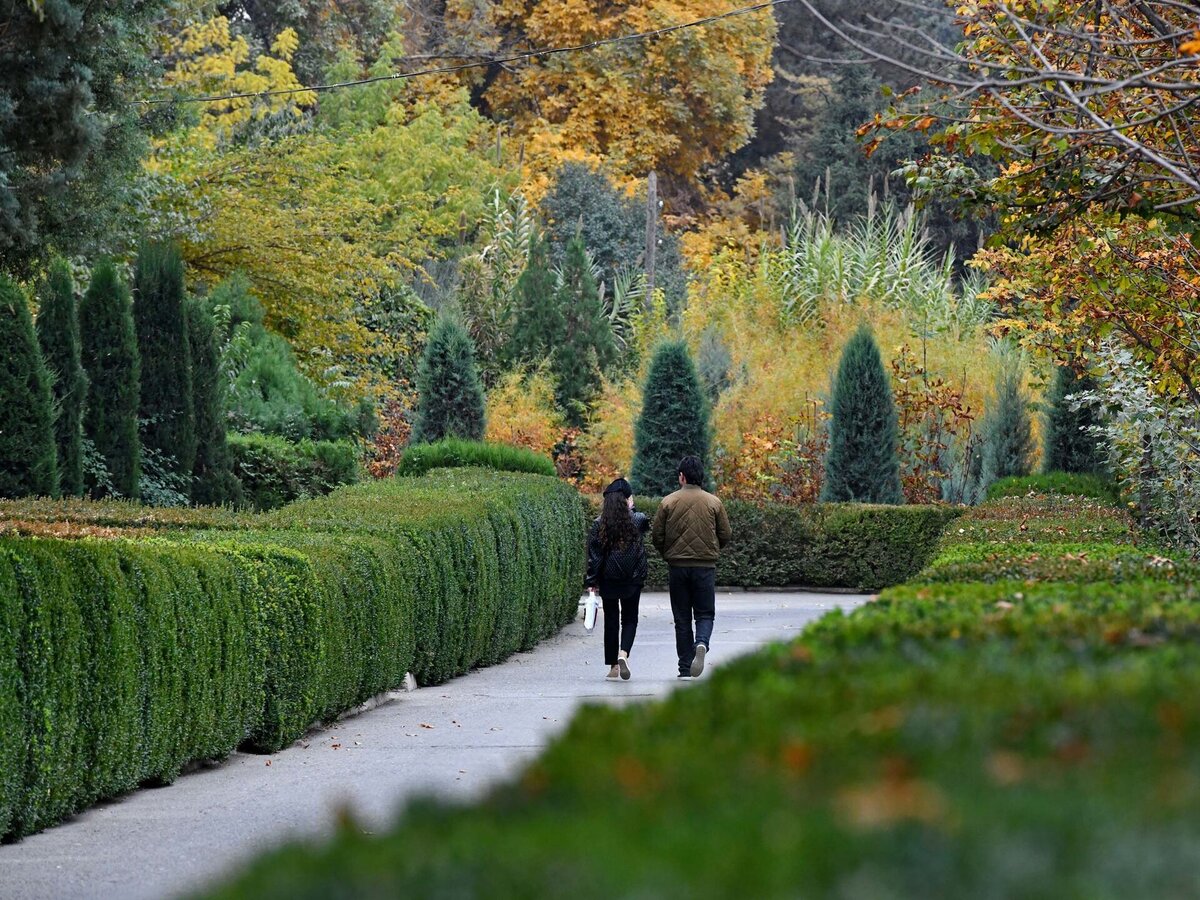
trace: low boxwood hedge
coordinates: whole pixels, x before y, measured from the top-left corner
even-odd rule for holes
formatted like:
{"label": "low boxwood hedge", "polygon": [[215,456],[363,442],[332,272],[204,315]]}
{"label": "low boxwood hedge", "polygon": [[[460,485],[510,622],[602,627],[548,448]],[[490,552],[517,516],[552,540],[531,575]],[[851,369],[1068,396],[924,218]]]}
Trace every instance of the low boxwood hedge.
{"label": "low boxwood hedge", "polygon": [[[1002,560],[988,582],[921,580],[888,590],[851,614],[831,613],[795,640],[723,666],[707,681],[657,704],[585,710],[524,774],[471,807],[421,802],[389,833],[375,837],[348,826],[322,851],[298,846],[271,856],[214,897],[370,896],[609,897],[1071,897],[1188,896],[1194,893],[1200,758],[1200,590],[1193,579],[1156,577],[1152,546],[1076,539],[1094,527],[1092,507],[1068,515],[1061,497],[1026,501],[1021,511],[1037,553],[1058,563],[1031,578],[1010,578]],[[996,548],[985,523],[1007,518],[990,504],[951,524],[959,561],[942,559],[932,568],[960,565],[963,553],[983,568]],[[1140,574],[1115,585],[1087,557],[1130,558],[1144,554]],[[1053,521],[1073,539],[1058,542]]]}
{"label": "low boxwood hedge", "polygon": [[269,751],[289,744],[316,720],[327,719],[400,682],[408,670],[429,684],[529,647],[575,616],[582,577],[583,507],[575,490],[551,478],[459,469],[416,479],[358,486],[239,523],[241,530],[183,529],[147,539],[69,540],[21,537],[0,538],[0,836],[15,837],[44,828],[80,808],[147,782],[170,782],[189,761],[222,757],[243,743]]}
{"label": "low boxwood hedge", "polygon": [[[725,503],[734,537],[717,564],[717,581],[723,585],[753,588],[794,586],[837,587],[873,590],[902,582],[917,573],[931,559],[946,523],[961,513],[950,506],[874,506],[851,504],[819,504],[796,506],[729,501]],[[649,585],[661,587],[667,583],[667,566],[647,539],[650,561]],[[660,501],[637,497],[636,508],[653,518]]]}
{"label": "low boxwood hedge", "polygon": [[435,443],[413,445],[406,449],[396,473],[401,477],[419,476],[438,468],[478,467],[504,471],[513,471],[550,476],[556,476],[555,464],[551,458],[528,449],[514,446],[455,438],[446,438]]}

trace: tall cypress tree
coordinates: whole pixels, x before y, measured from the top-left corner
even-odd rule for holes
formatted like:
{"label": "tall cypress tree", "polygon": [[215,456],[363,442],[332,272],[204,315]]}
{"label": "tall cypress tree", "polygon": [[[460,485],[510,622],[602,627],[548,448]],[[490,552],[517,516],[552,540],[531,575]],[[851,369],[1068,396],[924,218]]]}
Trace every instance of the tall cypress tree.
{"label": "tall cypress tree", "polygon": [[510,364],[532,364],[547,359],[562,340],[565,332],[565,322],[558,301],[555,278],[550,266],[546,241],[535,234],[531,240],[530,253],[525,267],[515,286],[513,305],[509,317],[509,338],[506,355]]}
{"label": "tall cypress tree", "polygon": [[635,452],[630,478],[636,492],[654,496],[663,496],[677,489],[679,461],[685,456],[694,455],[700,459],[710,482],[709,463],[711,436],[709,405],[686,343],[675,341],[662,344],[657,348],[651,361],[644,390],[642,410],[635,425]]}
{"label": "tall cypress tree", "polygon": [[569,423],[580,427],[585,420],[588,406],[600,389],[602,374],[616,359],[616,350],[610,323],[605,315],[597,284],[591,272],[583,239],[577,236],[568,243],[557,300],[564,324],[563,338],[553,349],[551,369],[556,378],[556,398]]}
{"label": "tall cypress tree", "polygon": [[991,483],[1000,478],[1029,475],[1031,468],[1031,461],[1034,447],[1028,397],[1021,386],[1021,370],[1017,365],[1007,364],[998,375],[992,403],[985,413],[981,426],[984,442],[980,489],[981,497]]}
{"label": "tall cypress tree", "polygon": [[68,264],[59,257],[52,261],[47,276],[38,283],[39,312],[36,324],[38,338],[47,367],[53,379],[53,395],[57,410],[55,433],[61,491],[67,496],[80,496],[83,492],[82,441],[82,419],[87,389],[87,379],[81,361],[79,322],[74,283]]}
{"label": "tall cypress tree", "polygon": [[1071,366],[1056,366],[1051,386],[1046,398],[1047,406],[1044,441],[1043,470],[1047,472],[1060,472],[1092,474],[1104,471],[1104,462],[1098,440],[1088,429],[1098,423],[1098,411],[1092,404],[1082,404],[1077,409],[1067,397],[1093,390],[1096,386],[1090,377],[1078,378]]}
{"label": "tall cypress tree", "polygon": [[844,349],[832,391],[830,410],[829,439],[821,501],[899,504],[904,503],[897,452],[898,432],[897,413],[893,396],[878,348],[869,329],[864,324],[856,331]]}
{"label": "tall cypress tree", "polygon": [[241,498],[241,486],[232,471],[232,460],[227,441],[227,420],[226,387],[222,371],[216,328],[211,314],[205,304],[192,297],[187,303],[188,327],[193,369],[193,402],[195,415],[197,444],[193,475],[192,499],[198,504],[215,505],[234,502]]}
{"label": "tall cypress tree", "polygon": [[[79,308],[81,336],[81,358],[91,385],[84,415],[84,433],[94,444],[107,469],[112,486],[121,496],[137,499],[140,476],[140,447],[138,423],[140,374],[140,362],[134,326],[131,296],[111,261],[104,261],[96,267]],[[86,485],[95,493],[100,491],[95,483]]]}
{"label": "tall cypress tree", "polygon": [[50,496],[57,495],[58,483],[52,399],[49,374],[36,339],[28,302],[20,287],[7,276],[0,275],[0,497]]}
{"label": "tall cypress tree", "polygon": [[418,368],[417,383],[419,397],[418,408],[411,438],[413,444],[434,442],[449,436],[475,440],[482,440],[485,423],[485,397],[474,356],[474,349],[470,337],[462,326],[449,318],[441,318],[431,332]]}
{"label": "tall cypress tree", "polygon": [[184,265],[177,246],[150,242],[141,248],[137,259],[134,298],[134,315],[142,372],[140,413],[144,447],[158,451],[166,458],[174,459],[170,470],[190,478],[196,458],[196,438],[191,355],[185,308]]}

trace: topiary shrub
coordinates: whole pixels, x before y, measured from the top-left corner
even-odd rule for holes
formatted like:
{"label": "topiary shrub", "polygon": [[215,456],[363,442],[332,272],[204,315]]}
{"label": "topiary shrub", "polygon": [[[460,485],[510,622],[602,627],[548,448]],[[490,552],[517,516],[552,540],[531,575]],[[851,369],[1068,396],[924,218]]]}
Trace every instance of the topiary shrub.
{"label": "topiary shrub", "polygon": [[868,327],[862,324],[844,349],[833,386],[830,405],[829,446],[826,456],[821,498],[825,502],[852,502],[886,504],[904,503],[897,454],[898,422],[894,399],[878,348]]}
{"label": "topiary shrub", "polygon": [[411,443],[432,443],[447,437],[458,437],[473,440],[482,440],[485,428],[485,403],[483,389],[475,362],[473,346],[469,336],[460,324],[444,317],[434,327],[430,335],[418,369],[417,383],[419,402],[411,437]]}
{"label": "topiary shrub", "polygon": [[1101,474],[1104,470],[1104,456],[1099,438],[1089,430],[1099,423],[1099,411],[1091,403],[1080,403],[1078,407],[1066,398],[1094,390],[1096,385],[1090,377],[1078,378],[1072,366],[1055,366],[1053,378],[1046,399],[1046,411],[1042,467],[1044,473],[1061,472],[1076,474]]}
{"label": "topiary shrub", "polygon": [[358,450],[350,441],[288,441],[273,435],[246,435],[230,434],[228,438],[232,473],[240,484],[244,501],[257,510],[271,510],[297,500],[324,495],[342,485],[356,483],[359,473]]}
{"label": "topiary shrub", "polygon": [[576,236],[568,243],[556,297],[557,304],[562,313],[564,332],[552,349],[551,366],[556,382],[556,399],[569,424],[580,427],[585,423],[588,409],[601,387],[602,374],[617,360],[611,325],[605,313],[582,239]]}
{"label": "topiary shrub", "polygon": [[233,476],[231,456],[227,441],[227,390],[221,366],[221,355],[214,322],[205,304],[195,299],[189,299],[186,308],[193,367],[193,400],[197,445],[192,475],[191,497],[194,502],[206,505],[216,505],[239,502],[241,498],[241,483]]}
{"label": "topiary shrub", "polygon": [[93,476],[86,480],[86,486],[93,495],[102,496],[111,493],[135,500],[139,495],[141,450],[138,423],[141,371],[130,295],[111,261],[103,261],[93,271],[91,281],[80,305],[81,357],[90,385],[84,417],[84,432],[99,456],[110,489]]}
{"label": "topiary shrub", "polygon": [[1030,473],[1033,449],[1032,426],[1028,408],[1029,400],[1021,384],[1021,371],[1015,364],[1009,364],[1004,367],[998,376],[991,404],[984,415],[981,425],[983,438],[982,469],[980,479],[981,495],[986,496],[987,486],[1001,478],[1026,476]]}
{"label": "topiary shrub", "polygon": [[6,276],[0,274],[0,497],[18,497],[28,495],[52,496],[58,492],[58,481],[53,411],[50,381],[35,334],[28,303],[20,287]]}
{"label": "topiary shrub", "polygon": [[456,438],[448,438],[436,443],[411,446],[406,449],[396,474],[402,477],[420,476],[434,469],[447,468],[475,467],[504,471],[525,472],[554,477],[556,472],[553,460],[549,457],[523,448],[500,444],[461,440]]}
{"label": "topiary shrub", "polygon": [[195,462],[197,442],[190,343],[188,335],[183,261],[178,248],[171,244],[149,243],[140,248],[136,265],[134,296],[134,316],[141,366],[140,412],[142,441],[145,448],[159,453],[172,471],[190,480]]}
{"label": "topiary shrub", "polygon": [[54,258],[47,274],[37,285],[38,314],[36,325],[38,339],[47,368],[52,378],[53,401],[57,411],[55,422],[55,439],[61,493],[70,496],[81,496],[84,490],[82,441],[83,437],[82,420],[88,384],[81,360],[80,332],[74,281],[68,264],[62,258]]}
{"label": "topiary shrub", "polygon": [[679,462],[686,456],[695,455],[700,459],[711,488],[710,458],[711,430],[708,403],[686,344],[682,340],[660,344],[651,361],[644,390],[642,410],[635,424],[635,449],[630,479],[636,493],[662,497],[678,489]]}

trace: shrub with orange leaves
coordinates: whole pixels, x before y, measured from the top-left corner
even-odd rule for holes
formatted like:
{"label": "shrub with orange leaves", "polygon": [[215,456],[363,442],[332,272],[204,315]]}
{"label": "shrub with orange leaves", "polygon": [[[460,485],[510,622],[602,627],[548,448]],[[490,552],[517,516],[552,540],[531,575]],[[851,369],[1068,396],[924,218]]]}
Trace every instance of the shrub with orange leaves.
{"label": "shrub with orange leaves", "polygon": [[508,373],[489,391],[487,399],[487,422],[485,436],[487,442],[512,445],[551,455],[562,438],[564,424],[562,415],[555,405],[553,378],[543,366],[530,372],[520,371]]}

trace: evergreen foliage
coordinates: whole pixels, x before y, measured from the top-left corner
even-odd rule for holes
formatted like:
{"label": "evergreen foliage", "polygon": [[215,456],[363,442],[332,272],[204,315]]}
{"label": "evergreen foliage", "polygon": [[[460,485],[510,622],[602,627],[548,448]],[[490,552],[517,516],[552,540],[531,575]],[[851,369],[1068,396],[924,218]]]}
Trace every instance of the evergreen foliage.
{"label": "evergreen foliage", "polygon": [[985,498],[987,488],[997,479],[1030,474],[1032,454],[1034,447],[1028,397],[1021,384],[1021,368],[1013,364],[1005,366],[998,376],[991,406],[984,415],[981,426],[984,441],[980,490],[980,499]]}
{"label": "evergreen foliage", "polygon": [[[571,239],[581,235],[600,269],[600,279],[611,289],[617,273],[624,267],[641,268],[645,249],[646,226],[645,199],[633,199],[617,189],[604,174],[582,163],[571,162],[559,167],[550,191],[540,205],[547,224],[547,234],[551,247],[551,260],[559,265],[565,261]],[[678,308],[686,296],[687,283],[678,239],[660,223],[659,230],[660,243],[656,255],[656,286],[664,291],[670,309]]]}
{"label": "evergreen foliage", "polygon": [[618,359],[611,326],[600,299],[597,284],[591,273],[583,240],[576,236],[568,245],[556,299],[564,325],[562,340],[552,349],[551,369],[556,379],[556,399],[569,424],[580,426],[585,422],[588,406],[600,389],[603,373]]}
{"label": "evergreen foliage", "polygon": [[129,101],[140,93],[149,69],[153,32],[151,28],[169,6],[166,0],[110,0],[101,4],[83,0],[21,0],[5,5],[0,50],[0,232],[0,268],[24,276],[51,243],[67,252],[83,251],[109,235],[135,185],[145,144],[141,131],[147,111]]}
{"label": "evergreen foliage", "polygon": [[889,381],[876,343],[868,327],[863,324],[845,346],[833,387],[830,406],[829,445],[825,461],[825,473],[821,494],[821,501],[899,504],[904,502],[901,486],[897,448],[898,434],[897,412]]}
{"label": "evergreen foliage", "polygon": [[231,457],[227,441],[227,425],[226,390],[215,326],[211,314],[201,301],[191,298],[186,306],[193,373],[193,399],[197,445],[193,469],[192,498],[194,502],[207,505],[216,505],[235,502],[241,497],[240,484],[233,475]]}
{"label": "evergreen foliage", "polygon": [[39,282],[37,292],[39,310],[36,325],[38,338],[46,365],[51,375],[53,396],[56,409],[55,437],[61,491],[68,496],[81,496],[83,491],[82,419],[87,390],[87,378],[82,366],[78,312],[73,278],[68,263],[57,257],[51,264],[46,277]]}
{"label": "evergreen foliage", "polygon": [[1071,366],[1056,366],[1050,389],[1046,397],[1047,404],[1042,468],[1045,473],[1058,472],[1081,474],[1099,474],[1105,470],[1099,439],[1088,430],[1098,422],[1098,412],[1093,405],[1085,404],[1076,409],[1067,397],[1093,390],[1096,386],[1090,377],[1078,378]]}
{"label": "evergreen foliage", "polygon": [[29,495],[50,496],[56,494],[58,489],[53,408],[50,381],[35,334],[27,299],[18,285],[6,276],[0,275],[0,497],[17,497]]}
{"label": "evergreen foliage", "polygon": [[[141,372],[130,294],[111,261],[103,261],[96,267],[79,309],[81,340],[81,357],[90,385],[84,416],[84,432],[102,459],[113,490],[125,497],[135,499],[139,496],[140,466],[140,442],[138,426]],[[86,486],[94,494],[108,493],[98,479],[90,478]]]}
{"label": "evergreen foliage", "polygon": [[196,457],[196,422],[193,401],[192,365],[185,306],[184,265],[177,246],[161,243],[146,243],[139,251],[136,268],[134,313],[142,376],[140,413],[144,446],[172,459],[171,470],[190,477]]}
{"label": "evergreen foliage", "polygon": [[703,464],[707,479],[711,479],[709,463],[711,434],[708,402],[685,341],[674,341],[659,345],[652,358],[644,391],[642,410],[635,425],[635,452],[630,478],[636,493],[651,496],[663,496],[677,490],[680,459],[688,455],[697,456]]}
{"label": "evergreen foliage", "polygon": [[516,284],[513,305],[509,315],[509,340],[506,354],[510,363],[534,365],[550,358],[562,341],[565,330],[565,321],[558,297],[555,278],[550,266],[547,243],[535,233],[531,239],[528,261]]}
{"label": "evergreen foliage", "polygon": [[460,324],[448,318],[442,318],[434,325],[418,368],[417,383],[419,403],[411,438],[413,444],[434,442],[446,437],[457,437],[482,441],[485,425],[485,397],[474,356],[474,349],[468,334]]}

